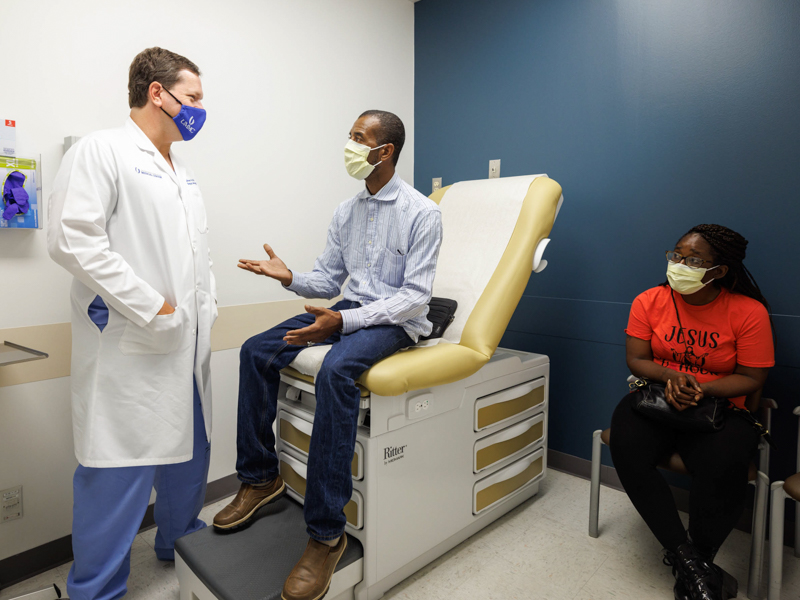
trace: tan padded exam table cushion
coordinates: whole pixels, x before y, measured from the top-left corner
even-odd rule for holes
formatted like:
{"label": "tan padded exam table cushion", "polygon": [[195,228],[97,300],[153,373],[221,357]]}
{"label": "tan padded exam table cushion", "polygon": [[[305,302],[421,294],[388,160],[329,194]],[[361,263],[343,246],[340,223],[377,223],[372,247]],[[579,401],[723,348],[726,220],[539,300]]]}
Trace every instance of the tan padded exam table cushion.
{"label": "tan padded exam table cushion", "polygon": [[[370,392],[383,396],[395,396],[409,391],[451,383],[469,376],[478,371],[493,355],[525,289],[532,271],[534,253],[540,241],[548,237],[554,223],[562,191],[559,184],[543,175],[535,175],[463,182],[441,189],[429,197],[441,207],[444,233],[434,285],[434,296],[456,299],[459,305],[455,320],[447,330],[442,342],[432,346],[414,347],[384,359],[363,374],[359,381]],[[316,374],[329,347],[317,346],[303,351],[285,371],[288,375]]]}

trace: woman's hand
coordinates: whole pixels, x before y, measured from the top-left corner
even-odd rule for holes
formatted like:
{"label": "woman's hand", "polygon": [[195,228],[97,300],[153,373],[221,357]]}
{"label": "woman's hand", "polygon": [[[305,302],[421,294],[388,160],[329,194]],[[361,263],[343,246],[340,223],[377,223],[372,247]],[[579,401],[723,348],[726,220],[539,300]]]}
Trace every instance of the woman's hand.
{"label": "woman's hand", "polygon": [[697,402],[704,397],[704,393],[696,379],[692,375],[679,373],[675,371],[669,370],[665,374],[665,396],[668,402],[679,411],[683,410],[691,406],[696,406]]}

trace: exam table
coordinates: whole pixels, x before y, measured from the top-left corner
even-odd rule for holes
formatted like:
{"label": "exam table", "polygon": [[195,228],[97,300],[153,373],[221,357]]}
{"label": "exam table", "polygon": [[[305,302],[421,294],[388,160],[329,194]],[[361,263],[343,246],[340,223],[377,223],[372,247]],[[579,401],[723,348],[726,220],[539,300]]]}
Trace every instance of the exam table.
{"label": "exam table", "polygon": [[[546,446],[549,393],[549,357],[497,347],[532,274],[546,267],[543,252],[563,199],[560,186],[545,175],[528,176],[461,182],[437,191],[430,197],[441,207],[444,235],[433,292],[435,296],[458,300],[457,315],[442,339],[424,342],[380,361],[360,377],[361,400],[357,440],[352,464],[353,494],[346,508],[348,547],[333,577],[326,600],[372,600],[537,493],[547,470]],[[315,400],[314,379],[329,347],[320,345],[304,350],[281,375],[276,426],[276,449],[288,496],[261,509],[248,529],[223,535],[209,527],[176,542],[176,568],[183,600],[279,600],[285,579],[305,548],[307,537],[302,508],[306,484],[306,465],[314,418]]]}

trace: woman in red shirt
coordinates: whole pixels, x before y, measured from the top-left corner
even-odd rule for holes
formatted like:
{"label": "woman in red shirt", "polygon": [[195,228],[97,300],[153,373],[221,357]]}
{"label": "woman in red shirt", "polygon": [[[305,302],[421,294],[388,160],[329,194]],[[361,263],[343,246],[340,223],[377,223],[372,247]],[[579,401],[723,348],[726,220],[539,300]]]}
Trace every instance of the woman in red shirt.
{"label": "woman in red shirt", "polygon": [[[667,401],[679,412],[708,396],[727,398],[743,409],[748,396],[754,399],[747,408],[755,411],[758,395],[774,362],[773,337],[767,302],[743,263],[748,242],[740,234],[720,225],[698,225],[681,238],[668,256],[667,282],[642,293],[633,301],[627,329],[626,355],[628,368],[636,376],[665,384]],[[614,412],[611,428],[610,447],[614,464],[627,495],[666,551],[666,562],[674,567],[676,600],[735,598],[735,580],[713,563],[713,558],[743,512],[748,484],[748,467],[756,451],[760,435],[743,416],[728,410],[723,430],[713,433],[688,433],[651,420],[633,410],[630,396],[623,399]],[[691,474],[689,532],[684,529],[667,483],[657,470],[657,463],[677,450]]]}

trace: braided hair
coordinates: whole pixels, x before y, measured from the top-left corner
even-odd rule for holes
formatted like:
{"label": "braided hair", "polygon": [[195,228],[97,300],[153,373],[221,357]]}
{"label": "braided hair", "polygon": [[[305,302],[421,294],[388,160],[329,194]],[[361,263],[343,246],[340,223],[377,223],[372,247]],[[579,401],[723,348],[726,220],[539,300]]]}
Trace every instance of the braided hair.
{"label": "braided hair", "polygon": [[743,263],[746,253],[748,242],[742,235],[724,226],[715,224],[701,224],[690,229],[681,239],[691,234],[699,234],[710,245],[716,264],[727,265],[729,269],[725,276],[717,280],[718,284],[732,292],[739,293],[757,300],[765,306],[770,313],[770,307],[755,280]]}

